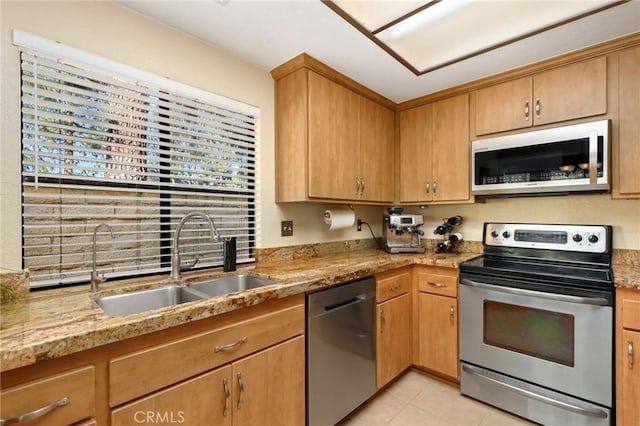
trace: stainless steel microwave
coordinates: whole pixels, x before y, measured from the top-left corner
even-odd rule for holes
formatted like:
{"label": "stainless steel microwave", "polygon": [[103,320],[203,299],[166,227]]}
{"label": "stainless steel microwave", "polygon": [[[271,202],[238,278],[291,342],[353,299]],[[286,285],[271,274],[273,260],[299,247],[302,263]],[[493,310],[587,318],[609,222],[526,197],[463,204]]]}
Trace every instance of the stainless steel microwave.
{"label": "stainless steel microwave", "polygon": [[514,196],[563,194],[588,191],[605,192],[610,190],[609,165],[609,144],[610,124],[609,120],[596,121],[502,136],[472,141],[472,193],[477,196]]}

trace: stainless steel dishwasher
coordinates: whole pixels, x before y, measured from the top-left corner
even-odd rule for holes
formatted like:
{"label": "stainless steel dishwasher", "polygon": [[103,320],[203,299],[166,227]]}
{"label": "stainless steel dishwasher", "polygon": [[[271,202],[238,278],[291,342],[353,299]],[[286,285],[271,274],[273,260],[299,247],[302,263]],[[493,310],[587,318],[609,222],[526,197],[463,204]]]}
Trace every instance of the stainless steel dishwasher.
{"label": "stainless steel dishwasher", "polygon": [[376,392],[375,309],[375,278],[367,278],[338,286],[307,295],[307,426],[332,426],[346,416]]}

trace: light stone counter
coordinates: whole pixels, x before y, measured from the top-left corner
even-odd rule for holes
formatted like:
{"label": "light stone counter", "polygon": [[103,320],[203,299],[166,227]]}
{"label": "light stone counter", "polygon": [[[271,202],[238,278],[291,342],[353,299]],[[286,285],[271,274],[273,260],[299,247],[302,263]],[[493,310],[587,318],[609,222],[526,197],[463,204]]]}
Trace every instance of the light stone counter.
{"label": "light stone counter", "polygon": [[[452,267],[478,254],[412,254],[392,255],[373,248],[305,259],[265,261],[244,267],[239,267],[237,273],[248,273],[270,278],[280,284],[126,316],[111,317],[103,313],[93,300],[87,286],[32,292],[28,298],[2,305],[0,320],[0,371],[5,371],[70,354],[250,306],[266,301],[315,290],[408,265],[417,264]],[[104,295],[155,287],[170,284],[165,274],[159,277],[127,280],[103,284],[100,295]],[[209,278],[226,275],[218,269],[207,272],[187,273],[182,276],[185,282],[201,278]]]}

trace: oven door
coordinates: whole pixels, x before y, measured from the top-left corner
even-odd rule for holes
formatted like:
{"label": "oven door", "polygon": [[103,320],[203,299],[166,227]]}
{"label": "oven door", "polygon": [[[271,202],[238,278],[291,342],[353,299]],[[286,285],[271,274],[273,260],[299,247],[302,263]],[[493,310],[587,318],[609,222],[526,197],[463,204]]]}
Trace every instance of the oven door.
{"label": "oven door", "polygon": [[461,276],[459,297],[460,307],[460,353],[461,361],[548,388],[607,407],[612,407],[612,385],[613,339],[612,334],[613,308],[607,299],[601,298],[568,296],[494,285],[485,277],[482,282],[472,277]]}

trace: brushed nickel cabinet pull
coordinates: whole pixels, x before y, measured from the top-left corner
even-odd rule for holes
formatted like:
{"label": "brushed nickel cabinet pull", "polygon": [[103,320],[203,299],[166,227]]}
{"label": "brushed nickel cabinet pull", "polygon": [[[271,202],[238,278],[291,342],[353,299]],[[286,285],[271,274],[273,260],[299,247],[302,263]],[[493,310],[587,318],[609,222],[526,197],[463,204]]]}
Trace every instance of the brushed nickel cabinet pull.
{"label": "brushed nickel cabinet pull", "polygon": [[361,188],[360,195],[362,196],[364,194],[366,183],[366,181],[364,177],[362,177],[361,180]]}
{"label": "brushed nickel cabinet pull", "polygon": [[228,344],[223,345],[219,345],[214,348],[214,352],[216,353],[221,351],[225,351],[232,350],[236,348],[242,344],[247,342],[249,338],[245,336],[236,342]]}
{"label": "brushed nickel cabinet pull", "polygon": [[529,119],[530,109],[529,103],[529,100],[526,100],[524,110],[524,116],[526,121],[530,120]]}
{"label": "brushed nickel cabinet pull", "polygon": [[244,392],[244,383],[240,372],[237,373],[237,378],[239,389],[239,393],[237,405],[237,409],[241,409],[241,404],[243,400]]}
{"label": "brushed nickel cabinet pull", "polygon": [[361,182],[360,184],[360,179],[357,175],[355,179],[356,186],[355,195],[359,195],[360,193],[360,188]]}
{"label": "brushed nickel cabinet pull", "polygon": [[535,106],[536,118],[540,118],[541,108],[540,99],[538,98],[536,98]]}
{"label": "brushed nickel cabinet pull", "polygon": [[454,324],[454,306],[452,305],[451,304],[450,309],[449,316],[451,325],[453,326]]}
{"label": "brushed nickel cabinet pull", "polygon": [[628,368],[633,370],[634,356],[633,341],[629,339],[628,344],[627,350],[628,352]]}
{"label": "brushed nickel cabinet pull", "polygon": [[56,401],[49,405],[21,415],[4,419],[0,419],[0,425],[4,426],[8,424],[21,423],[29,421],[33,419],[38,418],[46,414],[59,407],[67,405],[69,402],[69,397],[64,397],[57,401]]}
{"label": "brushed nickel cabinet pull", "polygon": [[397,291],[400,287],[399,283],[398,285],[388,287],[388,290],[391,291]]}
{"label": "brushed nickel cabinet pull", "polygon": [[425,191],[428,195],[430,191],[430,184],[428,181],[425,186]]}
{"label": "brushed nickel cabinet pull", "polygon": [[230,391],[227,378],[225,377],[223,380],[223,387],[225,395],[225,404],[223,410],[223,415],[225,418],[228,414],[228,411],[230,407],[230,402],[231,398]]}
{"label": "brushed nickel cabinet pull", "polygon": [[427,282],[427,284],[438,288],[442,288],[447,287],[447,285],[443,283],[429,282]]}
{"label": "brushed nickel cabinet pull", "polygon": [[435,196],[437,193],[437,180],[434,180],[433,185],[433,192]]}

